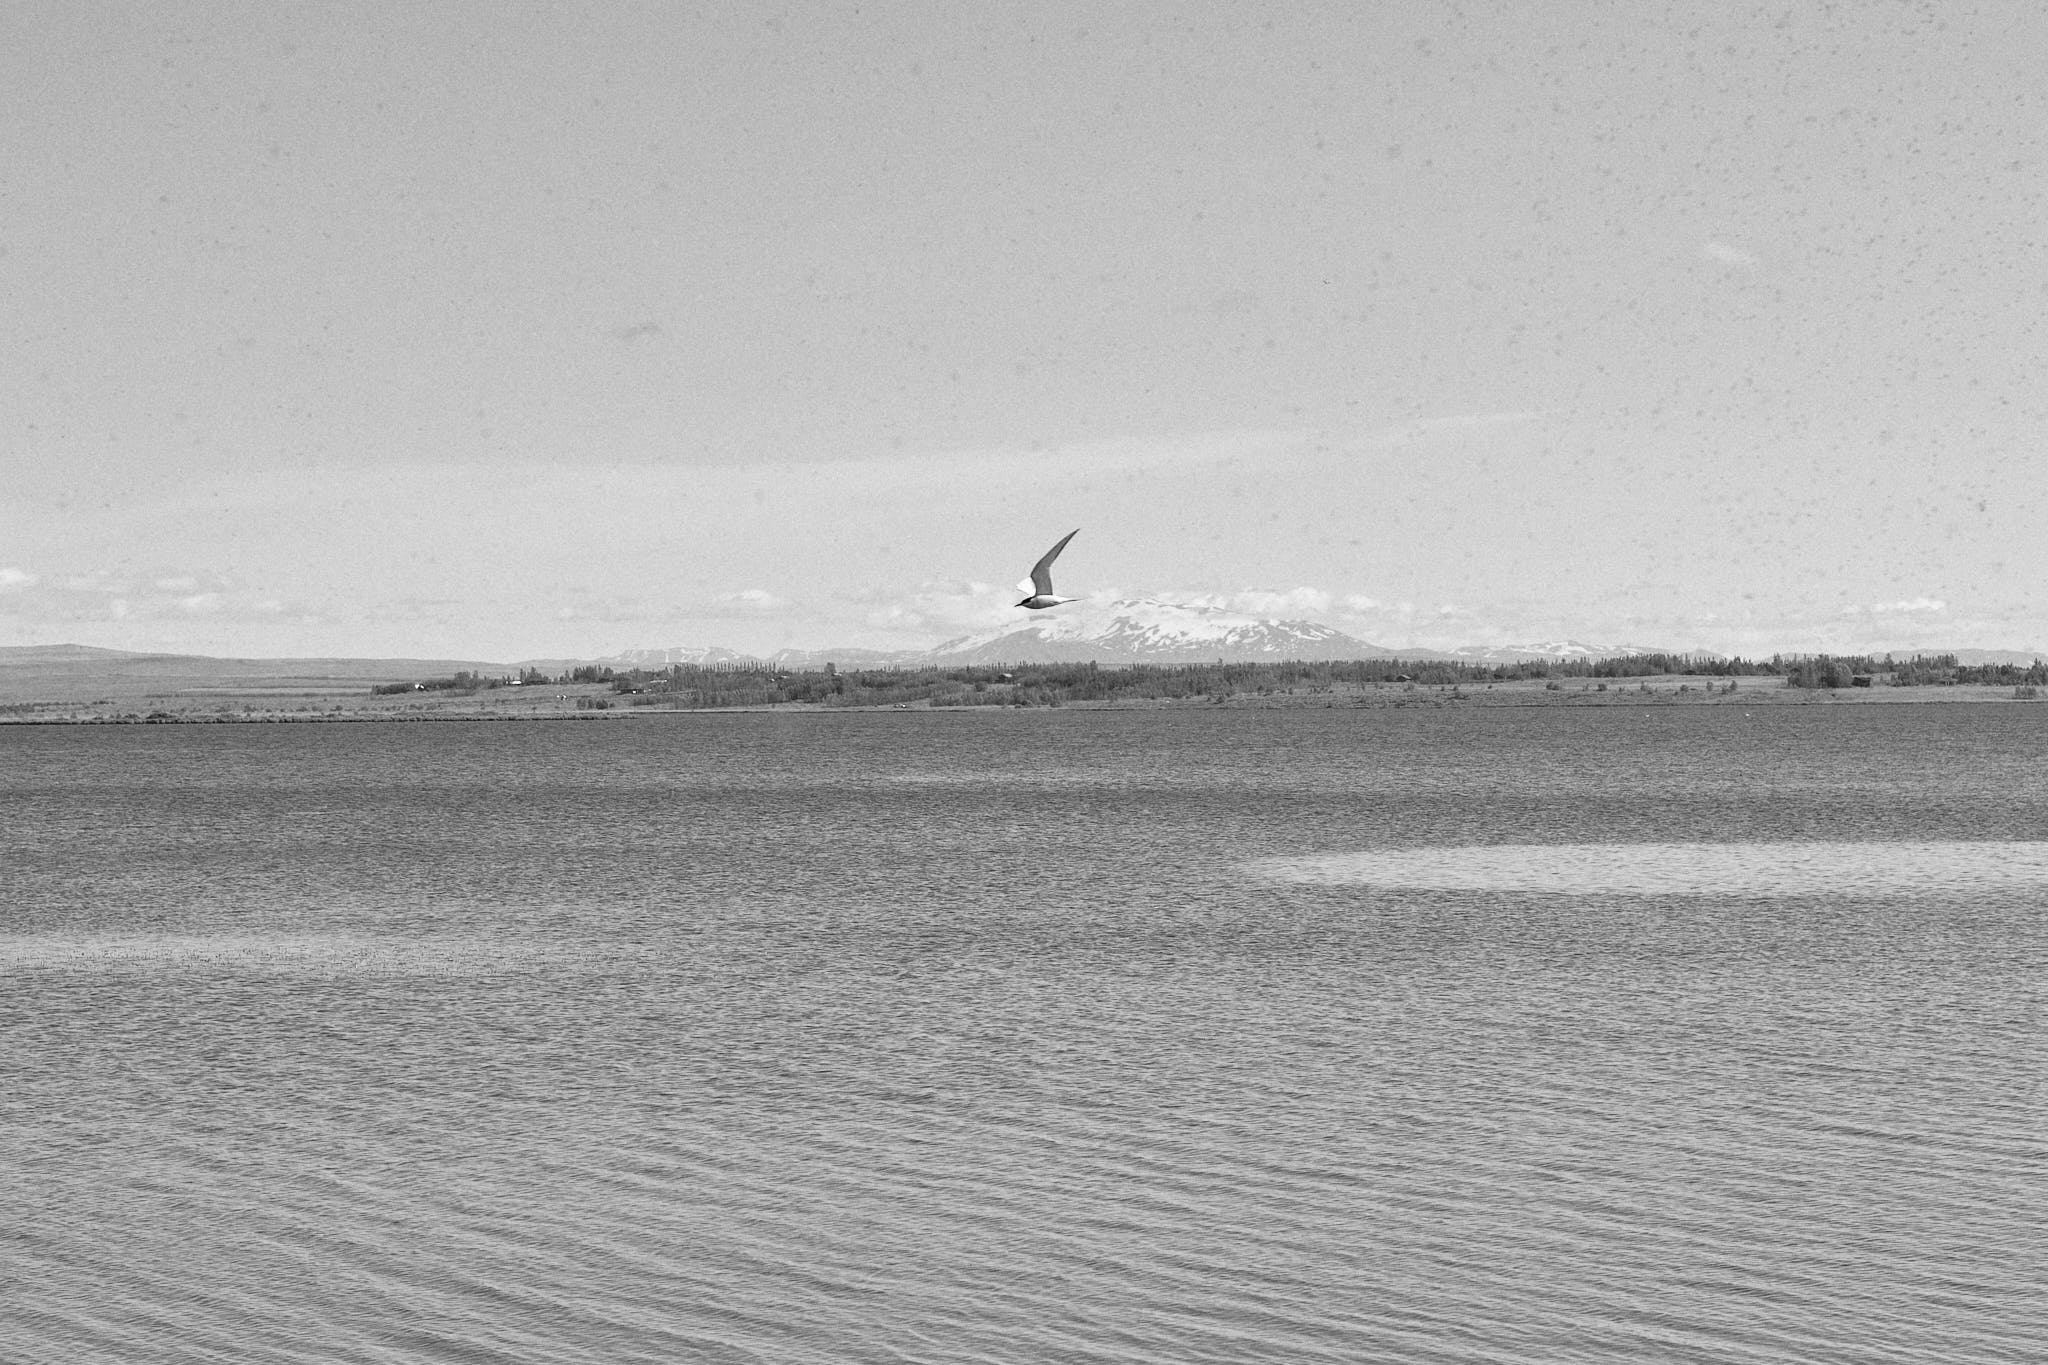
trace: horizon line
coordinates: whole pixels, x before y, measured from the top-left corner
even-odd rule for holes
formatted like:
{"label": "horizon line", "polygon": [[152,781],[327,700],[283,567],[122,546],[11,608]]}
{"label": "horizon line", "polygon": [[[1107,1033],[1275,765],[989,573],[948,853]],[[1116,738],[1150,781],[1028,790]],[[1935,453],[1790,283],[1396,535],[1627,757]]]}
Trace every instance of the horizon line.
{"label": "horizon line", "polygon": [[[669,653],[721,654],[717,661],[667,660],[662,666],[704,667],[708,663],[774,665],[786,656],[809,656],[824,664],[826,655],[884,656],[868,666],[888,668],[924,655],[937,665],[944,660],[936,651],[944,644],[921,648],[882,648],[866,646],[786,647],[760,654],[717,646],[674,646],[619,650],[607,655],[541,654],[506,660],[412,653],[210,654],[161,649],[133,649],[68,642],[0,645],[0,662],[9,654],[67,650],[145,659],[188,659],[232,663],[408,663],[482,665],[509,668],[554,664],[646,666],[632,663],[631,655]],[[1949,645],[1894,647],[1872,650],[1779,649],[1754,653],[1726,652],[1703,648],[1585,646],[1585,652],[1561,652],[1514,644],[1432,647],[1382,646],[1361,639],[1358,643],[1379,652],[1378,658],[1274,655],[1251,659],[1217,658],[1224,663],[1316,663],[1416,661],[1478,664],[1520,662],[1577,663],[1663,656],[1672,660],[1758,663],[1816,660],[1888,660],[1901,663],[1968,654],[2002,654],[2048,662],[2048,648]],[[1107,667],[1137,666],[1152,662],[1141,658],[1112,660]],[[1487,653],[1524,655],[1518,660],[1479,658]],[[1193,643],[1183,653],[1201,652]]]}

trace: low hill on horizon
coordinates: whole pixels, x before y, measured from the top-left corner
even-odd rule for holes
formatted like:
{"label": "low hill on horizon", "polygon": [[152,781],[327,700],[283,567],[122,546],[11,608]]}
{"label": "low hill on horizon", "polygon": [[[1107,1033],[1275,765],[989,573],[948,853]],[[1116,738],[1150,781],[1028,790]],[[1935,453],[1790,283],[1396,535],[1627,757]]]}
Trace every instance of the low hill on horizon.
{"label": "low hill on horizon", "polygon": [[[1634,645],[1606,647],[1575,642],[1433,650],[1387,648],[1313,622],[1264,619],[1210,608],[1127,600],[1090,613],[1038,618],[1018,626],[962,636],[928,649],[896,651],[853,648],[776,651],[761,657],[717,646],[632,650],[601,658],[544,658],[512,662],[419,658],[235,658],[126,651],[84,645],[0,646],[0,704],[209,695],[217,697],[352,694],[375,685],[446,678],[463,671],[497,678],[531,667],[555,676],[583,666],[655,670],[678,664],[706,667],[764,666],[788,670],[910,668],[1094,662],[1106,666],[1399,659],[1479,664],[1585,660],[1654,653],[1719,658],[1704,651],[1674,651]],[[1891,651],[1898,659],[1950,655],[1961,665],[2030,664],[2040,655],[2032,651],[1933,648]]]}
{"label": "low hill on horizon", "polygon": [[217,693],[224,696],[293,693],[359,692],[372,685],[448,675],[461,671],[499,674],[511,671],[508,665],[492,662],[429,659],[285,658],[251,659],[124,651],[72,644],[0,647],[0,703],[94,699],[130,699],[169,694]]}

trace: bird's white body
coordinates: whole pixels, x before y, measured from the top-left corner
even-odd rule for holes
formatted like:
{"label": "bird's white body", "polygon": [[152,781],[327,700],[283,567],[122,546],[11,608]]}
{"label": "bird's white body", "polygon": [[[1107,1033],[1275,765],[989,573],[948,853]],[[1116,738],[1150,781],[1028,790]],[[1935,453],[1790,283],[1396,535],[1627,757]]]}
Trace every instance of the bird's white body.
{"label": "bird's white body", "polygon": [[1059,541],[1032,568],[1029,578],[1018,583],[1018,590],[1029,593],[1017,606],[1032,610],[1043,610],[1080,599],[1060,596],[1054,594],[1050,572],[1051,564],[1077,532],[1078,528]]}

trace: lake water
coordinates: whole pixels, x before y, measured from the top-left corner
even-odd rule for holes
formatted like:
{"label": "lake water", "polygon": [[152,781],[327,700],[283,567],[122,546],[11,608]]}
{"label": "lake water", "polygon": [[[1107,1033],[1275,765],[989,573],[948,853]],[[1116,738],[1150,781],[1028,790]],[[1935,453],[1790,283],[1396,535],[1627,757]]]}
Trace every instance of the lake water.
{"label": "lake water", "polygon": [[2048,1343],[2048,706],[1877,707],[679,715],[564,723],[0,728],[0,1359],[11,1361],[2024,1361]]}

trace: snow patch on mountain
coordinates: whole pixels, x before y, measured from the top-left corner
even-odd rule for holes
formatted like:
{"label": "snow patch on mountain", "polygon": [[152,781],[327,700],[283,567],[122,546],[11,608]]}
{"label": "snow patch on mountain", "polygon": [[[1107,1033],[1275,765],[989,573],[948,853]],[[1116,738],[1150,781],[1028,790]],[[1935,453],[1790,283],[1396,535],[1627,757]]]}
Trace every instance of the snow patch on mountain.
{"label": "snow patch on mountain", "polygon": [[[1572,640],[1457,647],[1432,656],[1475,663],[1561,662],[1580,660],[1595,660],[1635,654],[1683,652],[1661,647],[1620,644],[1616,645],[1590,644]],[[1702,653],[1700,657],[1717,657]]]}
{"label": "snow patch on mountain", "polygon": [[1217,608],[1137,599],[1084,605],[1056,616],[959,637],[932,648],[927,657],[932,663],[957,664],[1049,662],[1168,663],[1389,657],[1391,652],[1320,623],[1264,618]]}
{"label": "snow patch on mountain", "polygon": [[704,667],[727,664],[760,662],[755,657],[717,646],[701,647],[680,646],[667,648],[631,650],[593,661],[598,664],[620,669],[661,669],[677,664]]}
{"label": "snow patch on mountain", "polygon": [[1083,601],[1042,613],[1018,613],[1023,620],[951,639],[923,650],[783,649],[761,658],[717,647],[627,651],[595,662],[618,668],[659,668],[674,664],[745,666],[764,665],[795,671],[822,668],[828,661],[842,669],[1087,662],[1109,665],[1282,661],[1337,661],[1398,658],[1484,664],[1597,659],[1635,653],[1672,652],[1633,645],[1606,646],[1570,640],[1446,649],[1382,647],[1318,622],[1262,616],[1219,607],[1140,599]]}

